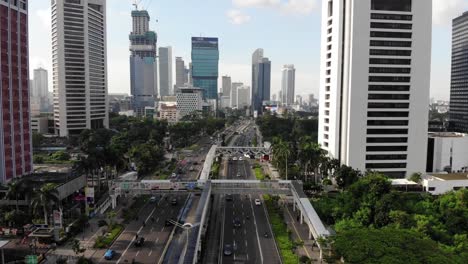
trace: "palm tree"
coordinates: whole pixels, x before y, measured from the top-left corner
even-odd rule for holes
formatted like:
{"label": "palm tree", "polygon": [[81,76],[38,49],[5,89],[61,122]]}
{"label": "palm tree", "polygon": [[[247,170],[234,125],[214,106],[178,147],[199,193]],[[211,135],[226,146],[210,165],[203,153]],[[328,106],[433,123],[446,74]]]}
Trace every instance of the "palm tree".
{"label": "palm tree", "polygon": [[20,179],[11,181],[7,186],[8,189],[5,198],[10,199],[15,199],[16,203],[16,212],[20,211],[19,210],[19,197],[21,193],[24,193],[25,195],[29,193],[28,191],[30,188],[30,182],[22,178]]}
{"label": "palm tree", "polygon": [[281,160],[285,159],[285,163],[286,181],[288,178],[288,156],[292,155],[291,154],[291,150],[290,147],[289,142],[284,141],[280,138],[276,138],[273,140],[277,142],[273,144],[273,154],[276,161],[279,167]]}
{"label": "palm tree", "polygon": [[309,166],[312,166],[315,175],[317,175],[319,166],[323,160],[325,154],[320,145],[314,141],[313,141],[311,137],[307,136],[302,138],[301,138],[299,146],[299,159],[304,167],[304,171],[306,176],[306,182],[307,180],[307,175]]}
{"label": "palm tree", "polygon": [[31,207],[34,213],[37,213],[41,208],[44,215],[44,219],[46,226],[48,223],[48,217],[49,213],[53,206],[58,204],[59,202],[58,192],[56,188],[55,184],[49,183],[41,187],[40,189],[36,190],[31,202]]}

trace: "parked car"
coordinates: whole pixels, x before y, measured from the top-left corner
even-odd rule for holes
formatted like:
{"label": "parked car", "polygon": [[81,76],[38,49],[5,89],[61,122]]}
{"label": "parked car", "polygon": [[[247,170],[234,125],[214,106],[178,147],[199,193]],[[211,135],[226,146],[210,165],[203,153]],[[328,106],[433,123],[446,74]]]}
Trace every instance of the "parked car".
{"label": "parked car", "polygon": [[227,202],[228,201],[232,201],[233,199],[231,194],[227,194],[225,198]]}
{"label": "parked car", "polygon": [[241,227],[241,222],[239,218],[237,216],[233,221],[233,223],[234,227],[239,228]]}
{"label": "parked car", "polygon": [[171,200],[171,204],[173,205],[177,205],[178,202],[176,198],[174,198]]}
{"label": "parked car", "polygon": [[158,199],[154,196],[153,195],[150,199],[151,204],[152,203],[155,203],[157,200]]}
{"label": "parked car", "polygon": [[109,249],[105,252],[104,257],[107,260],[112,260],[113,258],[116,254],[117,253],[113,250]]}

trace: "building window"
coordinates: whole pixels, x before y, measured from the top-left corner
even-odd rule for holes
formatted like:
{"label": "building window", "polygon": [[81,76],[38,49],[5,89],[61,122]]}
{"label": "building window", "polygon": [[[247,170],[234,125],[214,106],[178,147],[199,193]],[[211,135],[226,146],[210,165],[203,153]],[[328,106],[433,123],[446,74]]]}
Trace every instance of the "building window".
{"label": "building window", "polygon": [[369,76],[369,82],[396,82],[394,83],[403,82],[410,82],[411,78],[410,77],[392,76]]}
{"label": "building window", "polygon": [[394,59],[376,58],[370,58],[369,60],[369,64],[377,64],[382,65],[380,64],[395,65],[411,65],[411,59]]}
{"label": "building window", "polygon": [[366,151],[371,152],[398,152],[407,151],[407,146],[367,146],[366,149]]}
{"label": "building window", "polygon": [[378,49],[371,49],[370,51],[370,55],[374,55],[391,56],[411,56],[411,50],[396,50]]}
{"label": "building window", "polygon": [[368,97],[369,100],[409,100],[410,96],[409,94],[369,94]]}
{"label": "building window", "polygon": [[409,121],[407,120],[368,120],[367,123],[368,126],[408,126]]}
{"label": "building window", "polygon": [[371,40],[370,42],[370,46],[385,47],[410,47],[412,46],[412,42],[410,41],[385,41],[375,40]]}
{"label": "building window", "polygon": [[368,112],[368,117],[407,117],[409,116],[409,112],[395,112],[381,111],[378,111],[374,112]]}
{"label": "building window", "polygon": [[408,134],[408,129],[367,129],[367,134],[370,135],[395,135],[400,134],[405,135],[403,134]]}
{"label": "building window", "polygon": [[408,32],[391,32],[383,31],[385,32],[377,31],[371,31],[370,33],[370,37],[385,38],[410,38],[412,37],[412,33]]}
{"label": "building window", "polygon": [[410,90],[410,86],[408,85],[369,85],[369,91],[408,91]]}
{"label": "building window", "polygon": [[410,74],[411,72],[411,68],[398,68],[380,67],[370,67],[369,69],[369,73],[382,73],[403,74]]}
{"label": "building window", "polygon": [[366,169],[394,169],[399,168],[397,169],[406,168],[406,163],[367,163],[366,165]]}
{"label": "building window", "polygon": [[324,129],[326,132],[329,132],[329,127],[327,126],[325,126]]}
{"label": "building window", "polygon": [[371,109],[385,109],[383,108],[390,109],[395,109],[393,108],[402,109],[408,109],[409,107],[409,103],[368,103],[368,108]]}
{"label": "building window", "polygon": [[378,13],[371,13],[371,19],[386,20],[394,20],[411,21],[412,19],[412,15],[391,14]]}
{"label": "building window", "polygon": [[333,1],[328,1],[328,17],[331,17],[333,14]]}
{"label": "building window", "polygon": [[374,10],[396,11],[412,12],[411,11],[412,0],[390,0],[392,1],[386,0],[372,0],[371,5],[371,9]]}
{"label": "building window", "polygon": [[387,23],[375,22],[371,22],[371,28],[375,28],[390,29],[412,29],[412,24],[394,23]]}
{"label": "building window", "polygon": [[407,159],[407,155],[403,154],[397,154],[393,155],[389,154],[390,155],[366,155],[366,160],[370,161],[371,160],[405,160]]}
{"label": "building window", "polygon": [[428,190],[431,191],[435,191],[436,189],[436,187],[429,187]]}

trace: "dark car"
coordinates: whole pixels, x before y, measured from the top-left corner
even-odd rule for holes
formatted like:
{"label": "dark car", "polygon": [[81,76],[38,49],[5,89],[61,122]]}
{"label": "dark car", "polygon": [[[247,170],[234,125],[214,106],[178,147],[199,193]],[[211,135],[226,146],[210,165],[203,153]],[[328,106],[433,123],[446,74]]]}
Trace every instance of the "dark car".
{"label": "dark car", "polygon": [[239,218],[237,216],[233,221],[233,223],[234,227],[238,228],[241,227],[241,222]]}
{"label": "dark car", "polygon": [[144,246],[143,245],[144,241],[145,241],[144,237],[139,237],[135,242],[135,246],[138,247]]}
{"label": "dark car", "polygon": [[232,201],[233,199],[231,194],[227,194],[225,198],[227,202],[228,201]]}
{"label": "dark car", "polygon": [[228,256],[232,255],[233,251],[232,249],[232,245],[230,244],[226,244],[224,247],[223,254],[224,252],[224,255]]}
{"label": "dark car", "polygon": [[171,204],[173,205],[177,205],[178,202],[176,198],[174,198],[171,200]]}

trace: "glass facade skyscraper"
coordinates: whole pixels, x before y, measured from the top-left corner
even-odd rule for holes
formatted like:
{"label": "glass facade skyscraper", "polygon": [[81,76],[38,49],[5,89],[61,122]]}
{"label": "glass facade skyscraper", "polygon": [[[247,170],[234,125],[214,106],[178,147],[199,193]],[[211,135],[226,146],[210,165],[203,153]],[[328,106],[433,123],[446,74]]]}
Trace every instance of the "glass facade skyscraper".
{"label": "glass facade skyscraper", "polygon": [[218,77],[219,73],[218,66],[219,59],[218,38],[192,37],[192,74],[193,86],[196,87],[201,88],[205,99],[217,99],[218,83]]}

